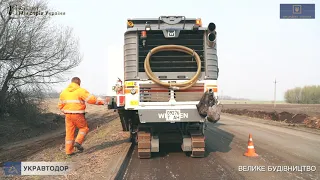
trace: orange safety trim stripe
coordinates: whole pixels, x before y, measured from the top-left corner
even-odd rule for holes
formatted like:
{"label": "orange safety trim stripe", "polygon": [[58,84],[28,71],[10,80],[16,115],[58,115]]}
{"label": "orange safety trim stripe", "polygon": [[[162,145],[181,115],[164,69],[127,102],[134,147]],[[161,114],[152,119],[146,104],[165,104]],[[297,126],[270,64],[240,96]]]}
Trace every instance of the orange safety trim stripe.
{"label": "orange safety trim stripe", "polygon": [[65,143],[67,144],[71,144],[75,141],[73,140],[66,140]]}

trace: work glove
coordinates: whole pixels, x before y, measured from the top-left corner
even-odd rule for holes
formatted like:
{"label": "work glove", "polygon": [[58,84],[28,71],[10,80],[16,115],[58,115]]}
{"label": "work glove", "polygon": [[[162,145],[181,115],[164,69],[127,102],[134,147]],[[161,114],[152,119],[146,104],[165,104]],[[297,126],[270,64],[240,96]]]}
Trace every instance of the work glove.
{"label": "work glove", "polygon": [[98,97],[97,100],[99,102],[98,105],[105,105],[105,102],[102,98]]}

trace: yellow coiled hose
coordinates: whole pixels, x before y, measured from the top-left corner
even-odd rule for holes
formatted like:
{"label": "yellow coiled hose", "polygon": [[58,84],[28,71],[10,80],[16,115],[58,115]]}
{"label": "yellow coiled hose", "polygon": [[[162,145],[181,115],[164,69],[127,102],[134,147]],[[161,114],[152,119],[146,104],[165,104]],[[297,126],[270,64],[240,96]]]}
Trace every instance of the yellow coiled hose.
{"label": "yellow coiled hose", "polygon": [[[150,50],[145,59],[144,64],[144,68],[147,75],[152,81],[156,83],[165,87],[171,88],[175,90],[184,90],[189,88],[193,86],[197,81],[201,73],[201,60],[199,56],[194,50],[184,46],[178,45],[162,45],[154,48]],[[152,72],[150,65],[150,59],[152,55],[158,52],[162,52],[163,51],[177,51],[186,53],[194,56],[197,63],[197,71],[195,75],[189,80],[184,82],[178,83],[168,83],[160,81],[158,77]]]}

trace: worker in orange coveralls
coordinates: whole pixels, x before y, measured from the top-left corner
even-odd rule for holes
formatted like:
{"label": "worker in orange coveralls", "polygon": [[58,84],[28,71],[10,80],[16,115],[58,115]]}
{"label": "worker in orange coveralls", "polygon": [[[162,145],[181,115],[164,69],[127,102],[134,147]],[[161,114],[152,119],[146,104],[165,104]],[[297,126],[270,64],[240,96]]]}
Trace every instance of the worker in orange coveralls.
{"label": "worker in orange coveralls", "polygon": [[[61,111],[65,114],[66,131],[65,144],[65,151],[68,156],[74,155],[74,147],[78,149],[79,152],[82,152],[84,149],[81,144],[82,144],[84,140],[86,135],[89,131],[89,130],[85,116],[86,103],[100,105],[104,105],[105,102],[91,94],[85,89],[80,87],[81,81],[79,77],[74,77],[68,87],[61,92],[60,96],[60,100],[58,106]],[[75,128],[78,127],[79,131],[76,138],[74,142]]]}

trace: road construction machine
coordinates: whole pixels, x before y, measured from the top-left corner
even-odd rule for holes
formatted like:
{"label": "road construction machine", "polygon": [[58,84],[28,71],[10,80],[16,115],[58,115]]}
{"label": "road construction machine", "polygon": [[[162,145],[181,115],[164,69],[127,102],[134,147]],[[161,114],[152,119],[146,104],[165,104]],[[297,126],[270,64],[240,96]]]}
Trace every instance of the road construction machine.
{"label": "road construction machine", "polygon": [[159,152],[161,143],[181,143],[181,150],[187,152],[192,157],[205,157],[205,137],[204,132],[207,118],[200,113],[198,105],[205,93],[211,93],[215,99],[214,104],[217,104],[216,92],[218,91],[217,82],[219,72],[218,63],[216,39],[217,35],[215,23],[211,22],[207,25],[203,27],[201,18],[187,18],[184,16],[161,16],[157,18],[127,19],[127,29],[124,34],[124,80],[119,79],[113,88],[117,93],[116,99],[110,103],[109,109],[117,109],[120,116],[122,127],[124,131],[130,131],[132,142],[138,145],[138,158],[151,158],[152,152]]}

